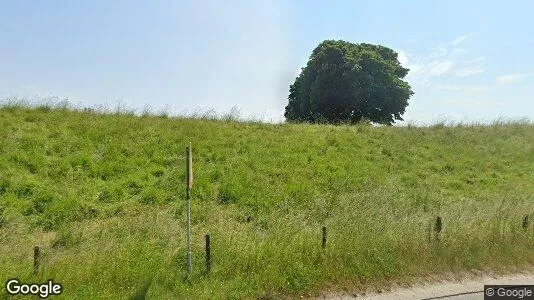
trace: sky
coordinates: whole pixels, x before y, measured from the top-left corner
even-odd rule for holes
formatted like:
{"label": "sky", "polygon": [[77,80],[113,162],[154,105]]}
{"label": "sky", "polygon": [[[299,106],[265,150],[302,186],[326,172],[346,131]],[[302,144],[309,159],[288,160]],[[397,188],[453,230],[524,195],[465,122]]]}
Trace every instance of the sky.
{"label": "sky", "polygon": [[484,122],[499,119],[534,118],[534,38],[533,1],[433,1],[423,0],[401,1],[277,1],[100,1],[20,1],[0,1],[0,99],[23,98],[34,101],[45,99],[66,99],[78,106],[123,107],[141,112],[145,109],[183,114],[213,110],[221,114],[237,108],[243,116],[274,122],[282,121],[290,85],[305,65],[313,49],[324,39],[341,39],[356,43],[366,42],[390,47],[399,53],[399,61],[411,71],[406,78],[416,94],[410,99],[402,124],[428,124],[441,121],[460,122]]}

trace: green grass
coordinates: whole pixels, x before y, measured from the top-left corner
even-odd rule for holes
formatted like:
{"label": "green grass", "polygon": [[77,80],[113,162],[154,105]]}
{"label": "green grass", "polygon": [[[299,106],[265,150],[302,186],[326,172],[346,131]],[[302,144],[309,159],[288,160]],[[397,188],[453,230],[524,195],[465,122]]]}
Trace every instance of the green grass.
{"label": "green grass", "polygon": [[[471,270],[506,270],[534,263],[534,228],[522,231],[523,215],[534,212],[534,126],[527,122],[497,122],[491,125],[468,125],[417,127],[391,127],[267,124],[210,118],[171,118],[164,114],[136,116],[132,113],[107,114],[47,106],[29,108],[19,105],[5,105],[0,111],[0,280],[3,286],[7,278],[17,277],[27,282],[43,282],[50,278],[64,285],[64,298],[125,298],[135,294],[150,279],[149,298],[247,298],[307,295],[332,286],[342,287]],[[187,280],[185,269],[185,147],[190,141],[194,147],[194,182],[192,206],[193,275]],[[203,239],[205,233],[211,234],[213,266],[211,274],[204,273]],[[429,237],[433,219],[438,215],[443,218],[443,233],[439,242]],[[42,267],[38,275],[33,274],[33,245],[43,245]],[[328,227],[328,246],[321,249],[321,226]]]}

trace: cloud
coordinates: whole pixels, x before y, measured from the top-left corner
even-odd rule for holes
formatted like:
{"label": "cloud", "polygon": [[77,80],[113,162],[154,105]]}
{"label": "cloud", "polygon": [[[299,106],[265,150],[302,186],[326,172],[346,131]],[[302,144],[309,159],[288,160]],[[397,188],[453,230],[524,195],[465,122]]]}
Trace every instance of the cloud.
{"label": "cloud", "polygon": [[441,101],[440,102],[444,104],[459,106],[467,108],[486,107],[498,107],[503,105],[503,101],[489,100],[484,99],[464,98],[451,98],[453,99],[449,99]]}
{"label": "cloud", "polygon": [[457,37],[452,43],[452,45],[458,45],[468,40],[469,39],[468,36],[464,35]]}
{"label": "cloud", "polygon": [[421,65],[417,64],[410,64],[409,67],[409,71],[410,69],[409,75],[413,75],[420,74],[425,70],[425,67]]}
{"label": "cloud", "polygon": [[468,51],[466,49],[462,48],[456,48],[452,50],[451,54],[462,55],[467,53]]}
{"label": "cloud", "polygon": [[409,63],[408,58],[404,51],[400,50],[398,52],[398,59],[402,66],[407,67],[408,67]]}
{"label": "cloud", "polygon": [[465,64],[471,64],[484,62],[486,59],[486,57],[484,56],[478,56],[480,57],[476,57],[476,58],[464,61]]}
{"label": "cloud", "polygon": [[454,64],[454,62],[450,60],[446,60],[448,61],[437,62],[437,61],[432,62],[430,67],[429,74],[431,76],[440,76],[446,73],[451,69]]}
{"label": "cloud", "polygon": [[470,85],[436,85],[436,87],[442,90],[457,91],[462,92],[479,93],[483,93],[492,90],[496,89],[495,88],[494,86],[490,86]]}
{"label": "cloud", "polygon": [[406,53],[405,51],[398,49],[394,50],[398,53],[398,59],[402,66],[409,69],[408,77],[412,77],[422,72],[424,67],[420,64],[416,62],[412,59],[410,59],[411,55]]}
{"label": "cloud", "polygon": [[428,56],[433,59],[440,58],[445,56],[449,53],[448,49],[445,48],[441,46],[436,48],[435,48],[434,52],[433,52]]}
{"label": "cloud", "polygon": [[479,74],[481,74],[485,72],[485,70],[481,68],[478,68],[466,67],[456,71],[455,75],[459,77],[464,77]]}
{"label": "cloud", "polygon": [[497,77],[497,79],[496,79],[499,84],[510,84],[519,82],[529,75],[527,74],[507,74],[509,75],[505,75]]}
{"label": "cloud", "polygon": [[[465,60],[464,54],[469,53],[469,49],[453,45],[449,42],[434,47],[430,53],[419,55],[413,55],[408,52],[397,49],[399,62],[410,70],[406,79],[412,84],[417,85],[430,85],[436,84],[439,77],[443,78],[452,76],[459,77],[465,77],[485,73],[486,69],[482,63],[486,59],[483,55],[469,60]],[[465,35],[457,38],[454,42],[457,44],[464,42],[469,38]]]}

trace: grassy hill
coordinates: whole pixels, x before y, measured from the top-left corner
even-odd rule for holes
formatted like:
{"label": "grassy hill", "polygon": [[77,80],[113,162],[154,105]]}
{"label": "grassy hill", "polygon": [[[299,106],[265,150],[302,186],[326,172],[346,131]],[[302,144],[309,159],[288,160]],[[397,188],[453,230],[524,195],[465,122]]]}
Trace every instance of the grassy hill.
{"label": "grassy hill", "polygon": [[[524,215],[534,212],[534,126],[528,123],[496,123],[490,126],[379,127],[277,124],[114,114],[103,114],[46,107],[30,108],[6,106],[0,109],[0,282],[16,276],[26,282],[44,282],[50,278],[64,285],[64,298],[124,298],[133,294],[148,280],[152,280],[148,293],[151,298],[237,298],[274,297],[278,295],[307,295],[333,285],[340,287],[419,277],[431,274],[472,270],[507,270],[534,262],[534,226],[522,229]],[[194,177],[192,208],[193,254],[193,275],[186,281],[185,262],[185,147],[190,141],[193,145]],[[204,272],[203,240],[205,233],[211,234],[213,267],[209,275]],[[42,245],[42,267],[37,275],[33,275],[33,245]],[[440,239],[433,236],[432,227],[437,216],[442,216],[443,230]],[[328,240],[325,250],[321,246],[321,226],[327,226]]]}

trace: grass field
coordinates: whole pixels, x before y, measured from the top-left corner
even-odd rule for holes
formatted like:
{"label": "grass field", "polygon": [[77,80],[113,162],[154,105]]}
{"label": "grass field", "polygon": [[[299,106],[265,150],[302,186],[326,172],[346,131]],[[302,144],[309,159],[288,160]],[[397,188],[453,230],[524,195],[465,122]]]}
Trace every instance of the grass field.
{"label": "grass field", "polygon": [[[343,287],[469,270],[507,270],[534,263],[534,228],[522,229],[523,216],[534,212],[534,125],[527,122],[497,122],[491,125],[471,125],[416,127],[390,127],[268,124],[219,120],[93,113],[46,106],[27,108],[17,105],[7,105],[0,109],[0,282],[16,276],[26,282],[43,282],[51,278],[64,286],[63,298],[125,298],[135,293],[147,280],[151,280],[148,296],[153,299],[184,298],[271,298],[312,294],[330,286]],[[185,147],[190,141],[193,145],[195,178],[192,201],[193,275],[187,280],[185,269]],[[213,267],[209,275],[204,272],[203,238],[205,233],[211,234]],[[428,238],[436,216],[443,217],[443,231],[440,241]],[[42,267],[37,275],[33,275],[33,245],[42,245]],[[328,245],[321,249],[321,226],[328,227]],[[8,297],[2,286],[0,298]]]}

